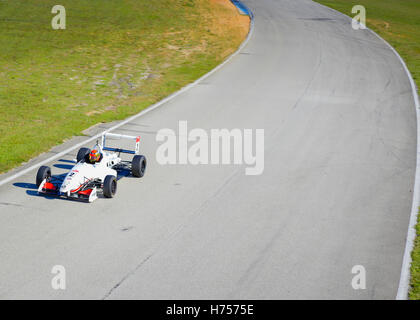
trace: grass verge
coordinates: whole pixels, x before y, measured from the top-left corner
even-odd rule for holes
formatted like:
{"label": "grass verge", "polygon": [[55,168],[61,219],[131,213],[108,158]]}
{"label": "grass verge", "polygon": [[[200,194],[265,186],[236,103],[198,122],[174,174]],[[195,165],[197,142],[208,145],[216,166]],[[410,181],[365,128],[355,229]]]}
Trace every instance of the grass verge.
{"label": "grass verge", "polygon": [[409,293],[409,298],[412,300],[420,300],[420,213],[418,217],[419,217],[416,228],[416,239],[414,245],[414,249],[412,253],[411,278],[411,289]]}
{"label": "grass verge", "polygon": [[59,3],[66,8],[66,30],[52,30],[52,7],[58,3],[52,0],[1,0],[0,7],[0,173],[9,170],[75,135],[81,135],[83,130],[97,123],[123,119],[138,112],[205,74],[219,64],[238,47],[247,35],[249,27],[249,17],[240,16],[229,0],[64,0]]}
{"label": "grass verge", "polygon": [[[418,87],[420,86],[420,2],[417,0],[406,0],[402,1],[394,0],[316,0],[316,1],[339,11],[347,15],[352,16],[351,10],[354,5],[363,5],[366,9],[366,23],[368,27],[376,32],[393,46],[405,61]],[[411,278],[411,289],[409,293],[410,299],[420,300],[420,220],[416,226],[417,234],[415,247],[412,253]]]}

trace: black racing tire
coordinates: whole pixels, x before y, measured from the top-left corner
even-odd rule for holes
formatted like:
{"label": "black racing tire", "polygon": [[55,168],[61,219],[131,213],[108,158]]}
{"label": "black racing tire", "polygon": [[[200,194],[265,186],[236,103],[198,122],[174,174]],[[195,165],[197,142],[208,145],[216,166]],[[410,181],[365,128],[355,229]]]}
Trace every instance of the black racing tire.
{"label": "black racing tire", "polygon": [[103,195],[107,198],[112,198],[116,194],[117,188],[117,180],[115,176],[109,175],[105,177],[103,185]]}
{"label": "black racing tire", "polygon": [[85,158],[87,154],[88,154],[92,151],[88,148],[86,148],[82,147],[84,148],[80,148],[77,154],[77,162],[79,162]]}
{"label": "black racing tire", "polygon": [[46,166],[41,166],[38,170],[36,177],[36,184],[38,188],[44,180],[50,178],[51,176],[51,171],[50,167]]}
{"label": "black racing tire", "polygon": [[132,164],[132,174],[134,177],[138,177],[140,178],[144,176],[146,168],[147,163],[146,158],[142,155],[137,155],[133,157]]}

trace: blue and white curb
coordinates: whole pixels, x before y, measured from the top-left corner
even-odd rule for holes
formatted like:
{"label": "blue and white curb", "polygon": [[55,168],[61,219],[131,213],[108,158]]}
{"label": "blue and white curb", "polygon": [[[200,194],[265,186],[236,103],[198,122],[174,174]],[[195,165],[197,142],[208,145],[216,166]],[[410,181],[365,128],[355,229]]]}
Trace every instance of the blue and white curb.
{"label": "blue and white curb", "polygon": [[240,14],[249,16],[249,17],[253,18],[253,14],[251,10],[245,5],[240,1],[238,0],[231,0],[231,1],[237,8]]}

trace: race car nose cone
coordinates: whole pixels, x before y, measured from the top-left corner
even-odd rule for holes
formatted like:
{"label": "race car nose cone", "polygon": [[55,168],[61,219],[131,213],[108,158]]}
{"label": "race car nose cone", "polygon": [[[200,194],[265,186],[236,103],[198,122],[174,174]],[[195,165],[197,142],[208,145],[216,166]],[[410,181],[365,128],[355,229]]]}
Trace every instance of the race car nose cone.
{"label": "race car nose cone", "polygon": [[66,178],[63,182],[61,186],[60,187],[60,192],[63,193],[67,193],[72,189],[72,185],[71,181],[68,181],[70,180]]}
{"label": "race car nose cone", "polygon": [[69,189],[68,186],[63,184],[60,188],[60,192],[63,193],[67,193],[68,189]]}

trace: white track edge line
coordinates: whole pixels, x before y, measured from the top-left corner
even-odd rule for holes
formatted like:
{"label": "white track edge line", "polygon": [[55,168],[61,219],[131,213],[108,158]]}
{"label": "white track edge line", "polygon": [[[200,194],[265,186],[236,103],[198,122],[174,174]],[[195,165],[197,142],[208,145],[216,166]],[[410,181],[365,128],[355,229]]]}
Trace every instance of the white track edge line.
{"label": "white track edge line", "polygon": [[[411,257],[411,252],[413,251],[416,234],[415,225],[416,227],[420,203],[419,192],[420,194],[420,157],[419,153],[420,147],[420,110],[419,99],[415,82],[405,62],[400,55],[389,43],[370,28],[366,27],[367,31],[368,30],[385,43],[397,57],[401,63],[408,77],[411,87],[416,111],[417,133],[416,167],[415,172],[415,179],[414,184],[412,205],[407,234],[406,238],[406,242],[402,264],[400,277],[396,300],[408,300],[408,293],[410,285],[410,269],[412,260]],[[339,11],[316,2],[318,4],[342,15],[352,20],[351,17]]]}
{"label": "white track edge line", "polygon": [[182,88],[178,91],[172,94],[147,108],[139,113],[132,116],[126,119],[112,127],[81,142],[59,153],[31,166],[20,171],[0,181],[0,186],[4,185],[29,172],[37,168],[63,156],[77,148],[97,139],[105,133],[110,132],[142,116],[172,100],[179,95],[189,90],[216,72],[237,56],[248,43],[252,36],[254,28],[254,19],[250,15],[250,29],[246,39],[242,43],[239,48],[224,61],[216,67],[198,79]]}

